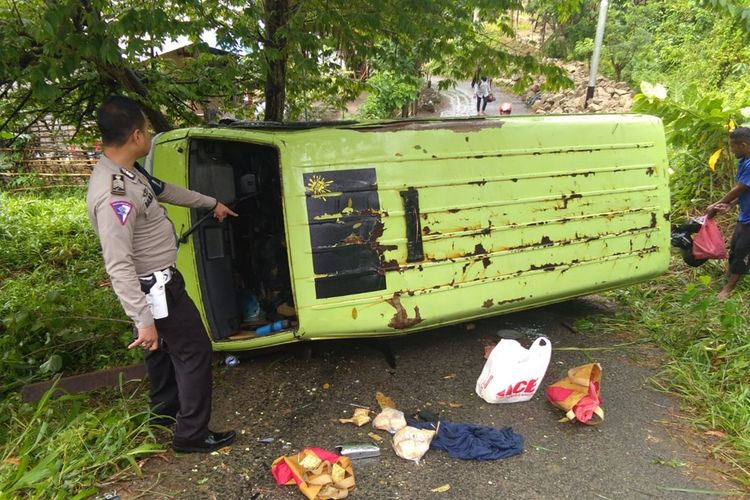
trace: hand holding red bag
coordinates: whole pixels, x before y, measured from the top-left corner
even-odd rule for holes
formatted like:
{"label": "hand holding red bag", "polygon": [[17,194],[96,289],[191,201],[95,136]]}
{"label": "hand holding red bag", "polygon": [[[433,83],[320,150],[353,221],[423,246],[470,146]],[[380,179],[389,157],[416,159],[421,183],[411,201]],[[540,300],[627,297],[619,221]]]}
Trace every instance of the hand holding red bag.
{"label": "hand holding red bag", "polygon": [[707,217],[703,217],[702,226],[693,238],[693,244],[692,251],[694,259],[723,259],[727,257],[727,254],[723,238],[718,227],[712,218]]}

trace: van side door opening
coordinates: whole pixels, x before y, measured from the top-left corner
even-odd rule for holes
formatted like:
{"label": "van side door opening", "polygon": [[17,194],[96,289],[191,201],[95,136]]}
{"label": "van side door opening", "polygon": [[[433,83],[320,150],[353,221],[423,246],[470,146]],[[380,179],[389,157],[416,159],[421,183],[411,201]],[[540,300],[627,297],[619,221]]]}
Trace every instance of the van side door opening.
{"label": "van side door opening", "polygon": [[[228,217],[222,224],[210,217],[193,234],[193,243],[204,306],[212,335],[215,340],[244,340],[271,333],[293,329],[297,324],[286,239],[278,151],[273,147],[236,141],[203,139],[193,139],[190,143],[189,174],[189,189],[209,195],[228,205],[237,213],[239,217]],[[205,214],[205,210],[193,210],[192,220],[196,221]]]}

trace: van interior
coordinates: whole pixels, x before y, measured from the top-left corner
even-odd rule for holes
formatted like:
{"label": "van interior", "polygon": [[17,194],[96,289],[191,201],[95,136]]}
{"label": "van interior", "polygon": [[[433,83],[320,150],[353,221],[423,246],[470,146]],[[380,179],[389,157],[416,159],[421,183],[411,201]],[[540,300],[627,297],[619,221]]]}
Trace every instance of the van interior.
{"label": "van interior", "polygon": [[[222,224],[210,216],[196,228],[192,235],[195,247],[198,274],[206,312],[213,336],[216,341],[244,340],[296,329],[297,323],[286,244],[278,151],[272,147],[242,142],[204,139],[193,139],[190,143],[189,170],[189,188],[214,197],[234,210],[239,217],[228,217]],[[194,223],[209,212],[194,209],[191,217]]]}

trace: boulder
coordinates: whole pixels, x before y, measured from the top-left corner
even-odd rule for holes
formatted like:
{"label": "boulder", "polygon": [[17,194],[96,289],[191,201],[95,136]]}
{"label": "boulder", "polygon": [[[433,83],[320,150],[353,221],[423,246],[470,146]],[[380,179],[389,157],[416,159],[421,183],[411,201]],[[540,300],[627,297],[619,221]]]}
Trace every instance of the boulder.
{"label": "boulder", "polygon": [[[578,62],[571,62],[561,63],[557,61],[549,61],[559,64],[564,68],[576,86],[572,89],[564,89],[556,93],[542,92],[540,100],[531,107],[531,112],[544,113],[577,113],[585,111],[583,107],[588,84],[589,71],[586,64]],[[596,80],[597,84],[594,90],[593,98],[589,102],[586,112],[626,112],[631,110],[633,91],[623,82],[616,82],[599,75]]]}

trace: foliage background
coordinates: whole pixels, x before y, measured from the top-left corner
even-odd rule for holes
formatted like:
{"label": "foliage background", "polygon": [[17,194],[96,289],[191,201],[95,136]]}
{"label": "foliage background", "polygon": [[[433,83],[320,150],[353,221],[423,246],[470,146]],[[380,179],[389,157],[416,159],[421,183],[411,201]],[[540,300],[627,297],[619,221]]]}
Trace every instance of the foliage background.
{"label": "foliage background", "polygon": [[45,190],[32,194],[16,194],[0,193],[0,362],[0,395],[34,379],[47,378],[59,371],[73,373],[135,362],[141,359],[141,353],[133,353],[127,350],[130,328],[122,309],[108,285],[108,279],[102,263],[98,241],[90,225],[86,211],[84,188],[69,190]]}
{"label": "foliage background", "polygon": [[[741,2],[685,0],[610,1],[600,70],[612,78],[625,81],[638,92],[643,81],[666,86],[668,96],[661,98],[642,94],[636,97],[634,111],[658,115],[665,123],[669,149],[674,220],[685,218],[687,214],[697,215],[733,186],[735,162],[727,147],[727,133],[733,127],[750,121],[750,117],[742,115],[742,110],[750,105],[750,47],[748,31],[750,8],[742,6]],[[579,10],[566,17],[555,11],[555,2],[536,0],[529,3],[532,15],[538,22],[549,22],[551,32],[541,49],[547,55],[571,59],[588,59],[593,41],[599,2],[595,0],[579,0]],[[721,149],[715,164],[709,167],[709,158]]]}

